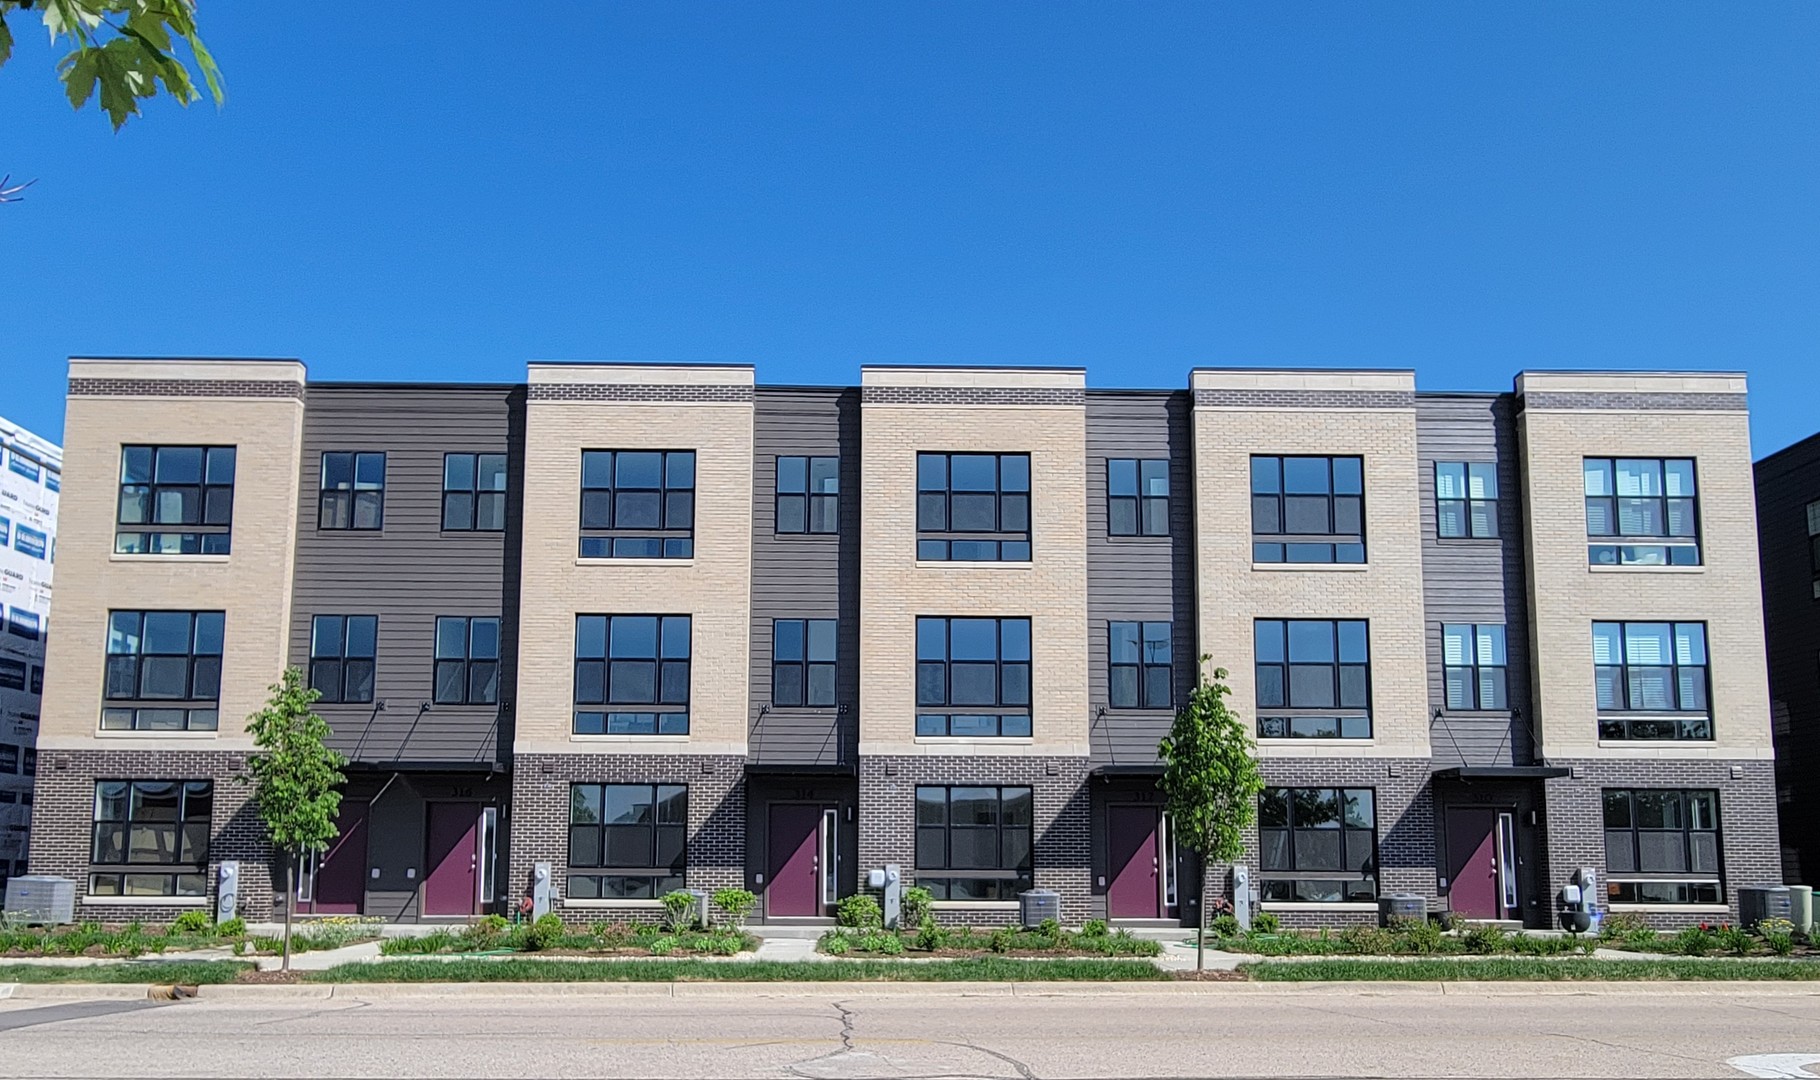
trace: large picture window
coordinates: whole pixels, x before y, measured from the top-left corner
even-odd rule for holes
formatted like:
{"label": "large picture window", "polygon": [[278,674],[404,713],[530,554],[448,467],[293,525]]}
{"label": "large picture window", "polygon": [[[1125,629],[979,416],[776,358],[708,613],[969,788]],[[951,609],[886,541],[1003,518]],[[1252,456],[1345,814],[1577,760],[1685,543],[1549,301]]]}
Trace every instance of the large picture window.
{"label": "large picture window", "polygon": [[1031,557],[1030,501],[1031,495],[1030,458],[1028,454],[918,453],[917,458],[917,559],[928,561],[1029,561]]}
{"label": "large picture window", "polygon": [[1171,623],[1165,622],[1111,621],[1109,625],[1109,674],[1108,704],[1114,708],[1139,709],[1169,709],[1173,707]]}
{"label": "large picture window", "polygon": [[1709,740],[1713,737],[1708,691],[1708,664],[1705,623],[1599,622],[1593,624],[1593,653],[1600,739],[1618,740]]}
{"label": "large picture window", "polygon": [[638,900],[656,899],[685,886],[687,819],[687,787],[680,784],[572,784],[571,789],[571,817],[568,852],[568,899]]}
{"label": "large picture window", "polygon": [[963,618],[919,617],[916,622],[917,656],[917,736],[1031,737],[1031,642],[1029,618]]}
{"label": "large picture window", "polygon": [[622,451],[599,450],[582,452],[582,471],[580,556],[591,558],[692,558],[694,554],[695,451]]}
{"label": "large picture window", "polygon": [[1504,711],[1508,709],[1506,631],[1504,626],[1493,624],[1443,624],[1442,629],[1444,684],[1447,709]]}
{"label": "large picture window", "polygon": [[1256,563],[1327,563],[1356,564],[1365,562],[1362,458],[1354,456],[1252,456],[1251,463],[1253,558]]}
{"label": "large picture window", "polygon": [[1365,620],[1258,620],[1253,623],[1259,738],[1366,739],[1372,734],[1368,629]]}
{"label": "large picture window", "polygon": [[1435,467],[1435,489],[1438,537],[1443,539],[1494,538],[1499,535],[1497,465],[1490,462],[1436,462]]}
{"label": "large picture window", "polygon": [[1107,460],[1108,505],[1108,533],[1113,536],[1167,536],[1169,532],[1169,461],[1165,459],[1144,459],[1114,458]]}
{"label": "large picture window", "polygon": [[1725,902],[1722,875],[1718,792],[1710,790],[1641,789],[1606,789],[1603,793],[1603,807],[1608,898],[1613,903],[1662,904],[1720,904]]}
{"label": "large picture window", "polygon": [[1033,790],[1028,787],[918,786],[916,790],[915,884],[929,890],[937,900],[974,901],[1015,900],[1020,892],[1032,888],[1033,832]]}
{"label": "large picture window", "polygon": [[1367,788],[1266,788],[1259,801],[1260,893],[1266,902],[1375,902],[1377,890],[1376,832],[1374,791]]}
{"label": "large picture window", "polygon": [[208,892],[208,862],[212,809],[212,782],[207,780],[100,780],[95,783],[89,895],[93,897],[149,897],[204,898]]}
{"label": "large picture window", "polygon": [[497,703],[500,665],[500,621],[498,617],[443,616],[437,618],[435,628],[434,700],[438,704],[492,705]]}
{"label": "large picture window", "polygon": [[120,554],[230,554],[236,451],[232,446],[165,446],[129,445],[122,448],[115,549]]}
{"label": "large picture window", "polygon": [[1693,459],[1621,458],[1588,458],[1583,460],[1589,562],[1594,565],[1697,565],[1701,563],[1695,466]]}
{"label": "large picture window", "polygon": [[773,621],[772,704],[781,707],[813,706],[824,707],[836,705],[836,619],[782,619]]}
{"label": "large picture window", "polygon": [[110,611],[101,729],[108,730],[177,731],[215,731],[218,726],[218,703],[224,636],[224,613],[220,612],[156,611]]}
{"label": "large picture window", "polygon": [[838,532],[838,458],[831,456],[780,456],[776,458],[775,531],[781,534],[833,534]]}
{"label": "large picture window", "polygon": [[576,735],[688,735],[691,670],[691,618],[685,615],[579,615],[576,621],[573,730]]}
{"label": "large picture window", "polygon": [[441,527],[445,531],[503,531],[505,527],[507,476],[507,455],[500,453],[449,453],[444,455],[444,466]]}
{"label": "large picture window", "polygon": [[374,697],[377,615],[317,615],[312,619],[310,685],[325,703],[371,703]]}
{"label": "large picture window", "polygon": [[379,530],[383,528],[386,463],[384,452],[324,452],[321,457],[318,529],[323,530]]}

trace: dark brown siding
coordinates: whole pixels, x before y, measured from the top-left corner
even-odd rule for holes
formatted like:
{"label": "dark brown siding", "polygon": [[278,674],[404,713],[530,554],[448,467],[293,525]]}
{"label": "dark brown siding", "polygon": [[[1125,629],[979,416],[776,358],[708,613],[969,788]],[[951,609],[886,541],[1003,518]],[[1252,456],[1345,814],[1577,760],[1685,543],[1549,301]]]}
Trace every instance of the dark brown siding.
{"label": "dark brown siding", "polygon": [[[756,397],[754,423],[753,548],[751,608],[750,758],[767,764],[852,765],[856,757],[858,705],[859,407],[857,391],[848,389],[760,388]],[[773,619],[838,619],[836,708],[780,708],[771,706]],[[778,456],[839,456],[839,533],[835,535],[778,535],[775,528],[776,460]]]}
{"label": "dark brown siding", "polygon": [[1820,872],[1820,766],[1820,601],[1813,597],[1814,576],[1806,524],[1806,504],[1820,499],[1820,436],[1814,436],[1756,463],[1756,493],[1776,758],[1775,783],[1780,814],[1783,873],[1785,882],[1813,881]]}
{"label": "dark brown siding", "polygon": [[[307,393],[290,662],[308,670],[312,616],[324,614],[379,616],[374,705],[319,704],[317,711],[335,727],[334,745],[358,764],[433,763],[489,768],[509,752],[511,732],[498,730],[512,703],[516,666],[517,551],[522,515],[523,389],[506,386],[435,387],[310,385]],[[502,619],[500,706],[431,705],[434,620],[441,615],[498,616]],[[506,532],[441,532],[442,457],[448,452],[506,452],[510,463]],[[377,531],[321,531],[317,529],[321,455],[327,451],[383,451],[387,454],[383,528]]]}
{"label": "dark brown siding", "polygon": [[[1524,563],[1521,488],[1512,399],[1509,395],[1420,395],[1417,399],[1418,449],[1430,709],[1445,712],[1431,728],[1433,767],[1529,764],[1534,752],[1526,721],[1533,717],[1529,699],[1529,641]],[[1509,702],[1525,722],[1494,713],[1446,713],[1443,682],[1442,625],[1454,623],[1501,624],[1506,627]],[[1435,462],[1496,462],[1499,490],[1498,539],[1438,539],[1436,522]]]}
{"label": "dark brown siding", "polygon": [[[1181,703],[1193,685],[1198,656],[1195,650],[1191,433],[1189,424],[1191,402],[1187,393],[1089,391],[1086,410],[1087,480],[1088,644],[1091,755],[1094,765],[1143,765],[1157,762],[1156,745],[1173,720],[1170,710],[1111,710],[1108,706],[1108,624],[1112,621],[1171,621],[1175,701]],[[1113,537],[1108,535],[1107,464],[1108,458],[1168,458],[1170,462],[1170,537]]]}

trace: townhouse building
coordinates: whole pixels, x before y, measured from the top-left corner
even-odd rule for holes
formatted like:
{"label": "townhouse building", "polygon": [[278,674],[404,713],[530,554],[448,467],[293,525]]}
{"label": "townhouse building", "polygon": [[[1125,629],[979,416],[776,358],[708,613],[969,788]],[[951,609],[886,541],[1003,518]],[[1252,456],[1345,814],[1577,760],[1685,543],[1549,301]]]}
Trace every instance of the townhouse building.
{"label": "townhouse building", "polygon": [[1814,780],[1820,765],[1820,435],[1815,435],[1761,459],[1755,468],[1775,760],[1784,880],[1793,883],[1813,881],[1820,864],[1820,784]]}
{"label": "townhouse building", "polygon": [[0,888],[10,876],[27,873],[37,757],[37,736],[51,600],[52,567],[56,548],[56,514],[61,482],[59,447],[4,418],[0,420],[0,546]]}
{"label": "townhouse building", "polygon": [[1379,895],[1407,892],[1463,917],[1551,925],[1557,889],[1582,867],[1597,873],[1604,903],[1671,925],[1735,913],[1737,888],[1780,880],[1744,378],[1731,374],[1524,372],[1505,393],[1419,393],[1409,371],[1200,370],[1174,391],[1090,390],[1080,368],[865,367],[858,387],[766,387],[750,366],[533,363],[524,382],[497,386],[314,383],[294,361],[76,360],[71,364],[60,629],[50,648],[32,871],[77,879],[82,918],[163,917],[210,901],[221,862],[239,862],[242,905],[255,918],[281,904],[244,784],[247,717],[287,664],[305,670],[349,765],[340,841],[311,866],[292,900],[300,911],[436,921],[516,908],[545,867],[556,910],[571,919],[652,918],[670,889],[746,886],[764,922],[823,921],[881,865],[932,891],[942,920],[1009,923],[1024,890],[1054,889],[1066,921],[1195,922],[1202,904],[1232,900],[1228,867],[1203,867],[1174,839],[1158,790],[1158,740],[1202,673],[1219,666],[1256,737],[1266,788],[1245,857],[1261,904],[1297,926],[1374,920]]}

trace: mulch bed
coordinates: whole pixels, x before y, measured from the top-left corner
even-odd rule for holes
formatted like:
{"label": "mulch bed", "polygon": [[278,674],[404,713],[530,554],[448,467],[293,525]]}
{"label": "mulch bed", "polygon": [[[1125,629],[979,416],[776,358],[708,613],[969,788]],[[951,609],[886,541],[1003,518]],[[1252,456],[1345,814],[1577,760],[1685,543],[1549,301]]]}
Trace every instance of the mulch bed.
{"label": "mulch bed", "polygon": [[292,984],[302,981],[301,973],[297,971],[269,971],[247,970],[239,973],[233,981],[243,984]]}
{"label": "mulch bed", "polygon": [[1206,970],[1202,971],[1179,971],[1174,973],[1174,978],[1179,981],[1212,981],[1216,982],[1233,981],[1247,981],[1248,977],[1244,973],[1234,970]]}

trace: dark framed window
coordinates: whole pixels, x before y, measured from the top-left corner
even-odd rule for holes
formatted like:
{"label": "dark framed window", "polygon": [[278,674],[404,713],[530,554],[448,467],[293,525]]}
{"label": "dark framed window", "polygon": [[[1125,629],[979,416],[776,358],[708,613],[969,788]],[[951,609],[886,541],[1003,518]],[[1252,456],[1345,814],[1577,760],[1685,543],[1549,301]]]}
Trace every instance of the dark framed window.
{"label": "dark framed window", "polygon": [[1109,625],[1109,705],[1114,708],[1141,709],[1169,709],[1173,707],[1172,653],[1171,624],[1167,622],[1111,621]]}
{"label": "dark framed window", "polygon": [[23,661],[0,657],[0,689],[25,690],[28,682],[28,665]]}
{"label": "dark framed window", "polygon": [[836,705],[836,662],[837,656],[836,619],[784,619],[773,621],[772,705],[782,707],[804,706],[827,707]]}
{"label": "dark framed window", "polygon": [[1589,562],[1594,565],[1697,565],[1701,564],[1695,461],[1683,458],[1586,458],[1583,463]]}
{"label": "dark framed window", "polygon": [[1260,895],[1265,902],[1375,902],[1377,892],[1375,793],[1371,788],[1266,788],[1259,799]]}
{"label": "dark framed window", "polygon": [[917,454],[917,559],[928,561],[1029,561],[1031,557],[1030,508],[1030,458],[1028,454],[924,453]]}
{"label": "dark framed window", "polygon": [[223,612],[155,611],[110,611],[101,729],[105,730],[212,731],[218,728],[218,703],[225,619]]}
{"label": "dark framed window", "polygon": [[435,640],[434,702],[439,704],[497,705],[500,662],[500,621],[498,617],[441,616],[436,619]]}
{"label": "dark framed window", "polygon": [[1810,560],[1810,567],[1812,575],[1812,594],[1814,599],[1820,599],[1820,499],[1807,504],[1805,511]]}
{"label": "dark framed window", "polygon": [[374,697],[377,615],[317,615],[312,619],[310,685],[321,694],[320,700],[326,703],[371,703]]}
{"label": "dark framed window", "polygon": [[503,453],[446,453],[443,460],[442,531],[503,531],[505,527],[507,478],[507,455]]}
{"label": "dark framed window", "polygon": [[1370,738],[1372,733],[1368,626],[1365,620],[1255,620],[1254,629],[1259,738]]}
{"label": "dark framed window", "polygon": [[672,784],[572,784],[570,806],[568,899],[656,899],[685,886],[687,819],[687,786]]}
{"label": "dark framed window", "polygon": [[782,534],[833,534],[838,532],[838,458],[831,456],[778,456],[776,462],[775,532]]}
{"label": "dark framed window", "polygon": [[918,786],[916,792],[915,884],[929,890],[935,899],[961,901],[1015,900],[1018,894],[1033,887],[1033,789],[1028,787],[960,786]]}
{"label": "dark framed window", "polygon": [[1496,462],[1435,462],[1435,490],[1438,538],[1498,538],[1498,484]]}
{"label": "dark framed window", "polygon": [[89,896],[206,898],[213,787],[209,780],[98,780],[95,785]]}
{"label": "dark framed window", "polygon": [[30,673],[30,694],[41,695],[43,691],[44,668],[40,665],[32,665]]}
{"label": "dark framed window", "polygon": [[230,554],[236,451],[233,446],[171,446],[127,445],[122,448],[115,549],[120,554]]}
{"label": "dark framed window", "polygon": [[1365,559],[1362,458],[1355,456],[1252,456],[1251,477],[1254,563],[1363,563]]}
{"label": "dark framed window", "polygon": [[1441,627],[1446,708],[1454,710],[1508,710],[1506,627],[1495,624],[1445,624]]}
{"label": "dark framed window", "polygon": [[1608,898],[1612,903],[1724,904],[1718,792],[1709,790],[1647,789],[1607,789],[1602,792]]}
{"label": "dark framed window", "polygon": [[696,456],[694,451],[627,451],[595,450],[582,452],[581,529],[580,556],[592,558],[693,558],[693,538]]}
{"label": "dark framed window", "polygon": [[29,777],[36,776],[37,750],[33,747],[24,747],[22,761],[22,775]]}
{"label": "dark framed window", "polygon": [[384,452],[325,452],[321,455],[318,529],[323,530],[379,530],[383,528],[386,458]]}
{"label": "dark framed window", "polygon": [[968,618],[918,617],[916,621],[917,659],[917,736],[1031,737],[1031,639],[1029,618]]}
{"label": "dark framed window", "polygon": [[1167,536],[1169,532],[1169,460],[1113,458],[1107,460],[1108,507],[1108,533],[1113,536]]}
{"label": "dark framed window", "polygon": [[14,774],[19,771],[19,747],[11,744],[0,744],[0,773]]}
{"label": "dark framed window", "polygon": [[688,735],[691,671],[691,617],[686,615],[579,615],[576,622],[573,731],[577,734]]}
{"label": "dark framed window", "polygon": [[1709,678],[1705,623],[1597,622],[1592,625],[1599,738],[1617,740],[1709,740],[1713,737],[1708,692]]}

